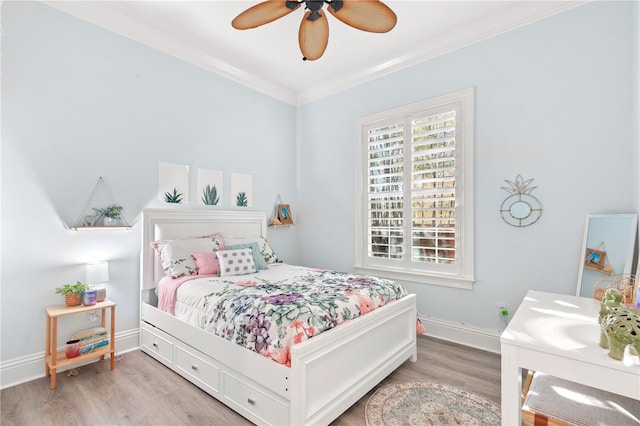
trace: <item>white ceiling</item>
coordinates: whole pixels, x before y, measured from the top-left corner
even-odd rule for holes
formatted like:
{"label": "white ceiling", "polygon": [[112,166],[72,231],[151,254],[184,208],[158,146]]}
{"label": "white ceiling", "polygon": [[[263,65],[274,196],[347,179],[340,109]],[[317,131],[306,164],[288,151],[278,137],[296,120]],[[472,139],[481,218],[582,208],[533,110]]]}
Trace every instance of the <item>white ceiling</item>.
{"label": "white ceiling", "polygon": [[329,43],[324,55],[316,61],[303,61],[298,45],[298,30],[303,14],[302,7],[283,18],[258,28],[241,31],[231,27],[231,21],[237,14],[260,1],[43,1],[56,8],[248,86],[293,105],[303,104],[380,76],[582,5],[584,1],[450,1],[386,0],[386,4],[393,9],[398,18],[397,26],[387,34],[368,33],[351,28],[328,14],[330,32]]}

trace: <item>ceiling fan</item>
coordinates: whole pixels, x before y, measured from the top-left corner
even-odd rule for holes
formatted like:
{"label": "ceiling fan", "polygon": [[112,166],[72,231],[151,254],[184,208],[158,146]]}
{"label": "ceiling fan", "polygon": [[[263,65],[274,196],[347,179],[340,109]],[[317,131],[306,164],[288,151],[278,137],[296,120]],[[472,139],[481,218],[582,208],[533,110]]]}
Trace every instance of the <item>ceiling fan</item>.
{"label": "ceiling fan", "polygon": [[274,21],[287,15],[297,9],[304,3],[306,11],[302,20],[299,31],[299,44],[304,60],[316,60],[322,56],[328,44],[329,30],[327,18],[322,9],[325,3],[328,4],[327,10],[340,21],[354,28],[365,31],[377,33],[384,33],[389,31],[395,26],[397,18],[394,12],[387,6],[379,0],[301,0],[294,1],[275,0],[267,0],[245,10],[232,20],[232,24],[234,28],[243,30],[257,27]]}

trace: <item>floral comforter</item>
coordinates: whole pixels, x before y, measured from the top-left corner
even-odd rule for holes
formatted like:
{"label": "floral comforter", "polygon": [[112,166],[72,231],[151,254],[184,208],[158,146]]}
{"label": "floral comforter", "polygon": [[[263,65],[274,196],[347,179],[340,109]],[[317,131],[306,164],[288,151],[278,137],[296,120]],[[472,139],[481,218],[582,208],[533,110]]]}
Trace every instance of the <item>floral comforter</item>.
{"label": "floral comforter", "polygon": [[290,347],[349,320],[354,319],[390,302],[403,298],[408,293],[402,286],[392,281],[375,277],[306,268],[282,264],[278,264],[255,274],[236,277],[207,277],[184,282],[177,291],[175,315],[188,322],[285,365],[290,365]]}

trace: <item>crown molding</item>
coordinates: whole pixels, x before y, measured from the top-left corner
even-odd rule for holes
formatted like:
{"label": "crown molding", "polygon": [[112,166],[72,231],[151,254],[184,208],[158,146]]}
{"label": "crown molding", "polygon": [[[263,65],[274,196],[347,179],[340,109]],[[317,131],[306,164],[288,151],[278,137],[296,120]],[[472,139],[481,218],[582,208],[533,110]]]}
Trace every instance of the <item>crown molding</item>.
{"label": "crown molding", "polygon": [[324,84],[315,84],[312,88],[299,92],[297,98],[297,106],[306,104],[398,71],[475,44],[581,6],[591,2],[592,0],[572,1],[546,2],[547,7],[544,11],[539,11],[539,3],[535,8],[533,2],[522,2],[501,13],[476,22],[472,25],[442,35],[423,47],[417,46],[415,51],[410,54],[389,59],[385,62],[374,65],[358,73],[350,74],[341,79],[333,79],[329,82]]}
{"label": "crown molding", "polygon": [[[324,83],[319,83],[297,93],[250,70],[241,69],[202,50],[193,47],[170,36],[166,33],[108,7],[100,2],[42,0],[42,3],[103,28],[214,73],[266,95],[295,106],[301,106],[359,85],[480,42],[575,8],[591,2],[593,0],[536,2],[523,1],[498,14],[494,14],[473,24],[442,35],[423,46],[418,45],[413,52],[407,55],[390,58],[380,64],[372,64],[364,70],[346,75],[342,78],[332,78]],[[541,10],[540,4],[547,6]]]}
{"label": "crown molding", "polygon": [[137,20],[116,11],[99,2],[85,1],[68,1],[42,0],[41,2],[56,9],[105,29],[209,71],[291,105],[295,105],[297,98],[296,93],[255,73],[243,70],[219,59],[209,53],[193,47],[170,36],[166,33]]}

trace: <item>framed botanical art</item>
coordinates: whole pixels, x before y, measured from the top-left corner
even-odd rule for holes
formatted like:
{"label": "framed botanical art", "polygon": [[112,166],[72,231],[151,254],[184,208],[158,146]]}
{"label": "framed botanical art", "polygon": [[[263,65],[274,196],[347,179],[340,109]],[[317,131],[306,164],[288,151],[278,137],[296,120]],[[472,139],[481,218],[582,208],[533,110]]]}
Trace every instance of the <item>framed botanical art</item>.
{"label": "framed botanical art", "polygon": [[284,225],[292,225],[294,224],[291,213],[290,206],[287,204],[278,204],[277,207],[277,219]]}

